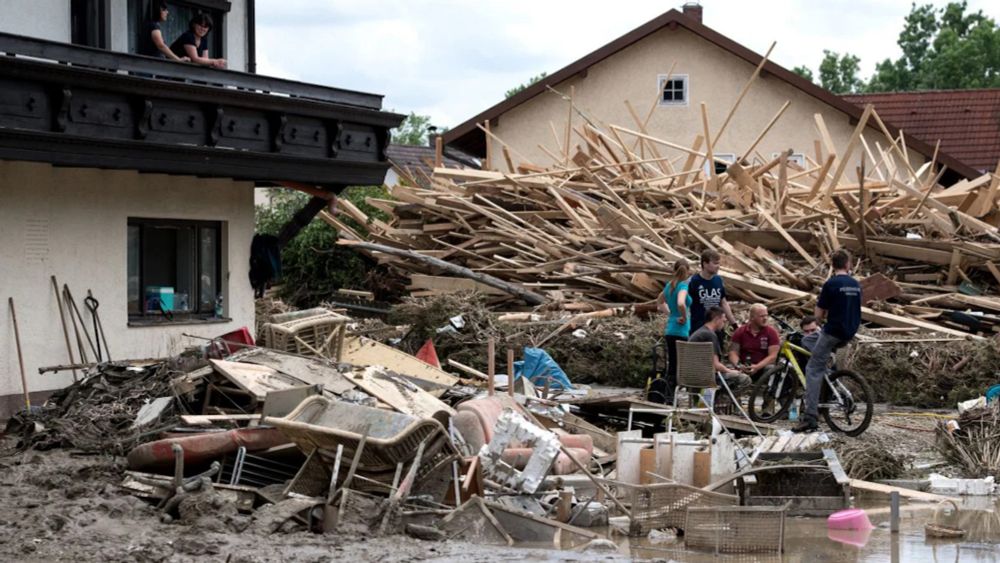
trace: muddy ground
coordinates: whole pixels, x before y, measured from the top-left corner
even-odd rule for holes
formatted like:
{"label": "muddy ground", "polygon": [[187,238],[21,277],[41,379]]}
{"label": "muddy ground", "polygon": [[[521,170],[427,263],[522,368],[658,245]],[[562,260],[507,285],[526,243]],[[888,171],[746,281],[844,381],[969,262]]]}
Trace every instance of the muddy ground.
{"label": "muddy ground", "polygon": [[[363,530],[333,535],[320,535],[305,531],[270,533],[266,509],[251,515],[238,515],[232,506],[201,507],[197,514],[173,523],[162,523],[157,508],[119,488],[125,468],[123,459],[65,450],[12,452],[13,440],[7,439],[0,444],[8,450],[0,459],[0,555],[0,561],[207,561],[254,562],[277,561],[414,561],[581,560],[606,560],[627,557],[627,553],[586,553],[517,547],[503,548],[448,541],[427,542],[400,535],[379,538],[371,537]],[[901,410],[880,405],[879,413],[868,432],[857,440],[873,440],[892,445],[893,453],[909,457],[913,477],[927,471],[912,468],[940,461],[933,447],[935,419],[917,414],[899,416],[888,413]],[[947,472],[947,468],[936,467],[936,471]]]}
{"label": "muddy ground", "polygon": [[[237,562],[416,561],[455,561],[476,562],[529,559],[556,561],[567,560],[606,560],[606,555],[536,549],[502,548],[455,542],[427,542],[400,535],[376,538],[360,533],[324,535],[301,531],[289,533],[267,533],[266,510],[245,517],[223,507],[210,510],[190,522],[161,523],[156,507],[118,488],[125,468],[123,460],[64,450],[8,454],[0,458],[0,561],[149,562],[217,561]],[[11,447],[9,439],[2,446]]]}

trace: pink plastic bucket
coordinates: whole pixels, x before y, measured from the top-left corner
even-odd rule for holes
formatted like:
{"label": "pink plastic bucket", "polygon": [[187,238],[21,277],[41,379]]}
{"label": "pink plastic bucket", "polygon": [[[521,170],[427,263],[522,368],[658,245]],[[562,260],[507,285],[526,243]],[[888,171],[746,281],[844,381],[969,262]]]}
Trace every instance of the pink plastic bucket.
{"label": "pink plastic bucket", "polygon": [[865,511],[861,509],[846,509],[831,514],[828,518],[828,529],[833,530],[868,530],[874,528]]}

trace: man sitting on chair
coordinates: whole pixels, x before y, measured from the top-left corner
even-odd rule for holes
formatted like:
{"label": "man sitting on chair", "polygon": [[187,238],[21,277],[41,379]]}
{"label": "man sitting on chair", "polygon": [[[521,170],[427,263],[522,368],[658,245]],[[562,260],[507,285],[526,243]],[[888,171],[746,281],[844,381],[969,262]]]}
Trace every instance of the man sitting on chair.
{"label": "man sitting on chair", "polygon": [[691,334],[688,342],[711,342],[714,348],[713,361],[713,366],[719,376],[724,378],[726,384],[734,391],[749,385],[752,381],[749,376],[739,371],[727,367],[722,361],[723,356],[719,340],[716,332],[720,330],[725,326],[726,320],[725,314],[722,308],[714,305],[705,312],[705,323],[698,330]]}
{"label": "man sitting on chair", "polygon": [[756,381],[763,373],[775,363],[780,349],[780,336],[774,328],[768,325],[768,311],[766,305],[759,303],[755,303],[749,309],[749,321],[737,329],[732,335],[729,353],[729,359],[732,365],[741,367],[743,372],[749,374],[752,380]]}

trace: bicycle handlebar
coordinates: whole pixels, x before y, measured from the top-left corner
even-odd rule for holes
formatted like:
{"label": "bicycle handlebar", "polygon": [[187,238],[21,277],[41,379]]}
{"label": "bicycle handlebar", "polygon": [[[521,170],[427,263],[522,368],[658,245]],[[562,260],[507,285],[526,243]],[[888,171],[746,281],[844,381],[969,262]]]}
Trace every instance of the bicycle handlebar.
{"label": "bicycle handlebar", "polygon": [[775,317],[771,317],[787,332],[796,332],[798,329],[795,328],[779,318]]}

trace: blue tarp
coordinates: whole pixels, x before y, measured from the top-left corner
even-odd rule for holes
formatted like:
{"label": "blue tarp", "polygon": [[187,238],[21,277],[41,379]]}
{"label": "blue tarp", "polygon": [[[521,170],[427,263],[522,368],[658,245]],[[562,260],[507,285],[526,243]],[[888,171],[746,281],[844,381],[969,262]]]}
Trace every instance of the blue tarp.
{"label": "blue tarp", "polygon": [[550,389],[573,389],[573,386],[565,373],[555,361],[543,349],[527,347],[524,350],[524,360],[514,362],[515,377],[526,377],[534,386],[543,387],[548,380]]}

